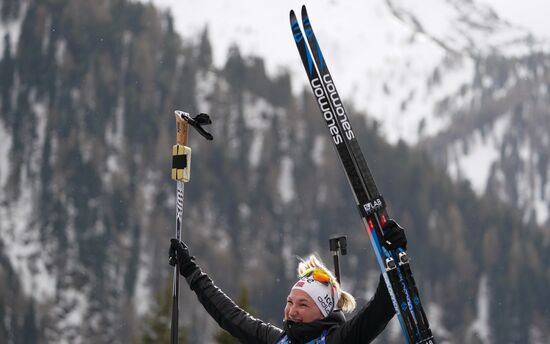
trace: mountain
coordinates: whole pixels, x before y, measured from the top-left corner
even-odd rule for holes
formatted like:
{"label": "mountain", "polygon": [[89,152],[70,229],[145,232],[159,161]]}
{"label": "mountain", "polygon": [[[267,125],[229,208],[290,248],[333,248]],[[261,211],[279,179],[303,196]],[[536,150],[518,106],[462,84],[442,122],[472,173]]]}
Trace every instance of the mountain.
{"label": "mountain", "polygon": [[[244,56],[237,45],[231,47],[223,66],[216,67],[207,30],[195,40],[185,40],[174,30],[174,18],[151,5],[120,0],[44,0],[0,1],[2,40],[0,98],[0,276],[0,336],[8,343],[138,343],[144,328],[144,314],[153,307],[155,292],[164,290],[172,271],[166,262],[168,242],[174,231],[175,185],[170,179],[170,153],[175,134],[173,109],[211,113],[214,142],[207,142],[192,132],[193,166],[191,182],[186,185],[184,238],[200,264],[229,295],[236,296],[244,285],[250,292],[250,303],[260,317],[279,325],[285,296],[295,276],[296,257],[316,251],[328,261],[327,242],[330,235],[343,232],[350,237],[349,255],[343,261],[344,286],[365,305],[378,279],[377,267],[347,184],[312,95],[305,89],[292,93],[293,75],[284,72],[270,76],[261,57]],[[544,263],[549,257],[549,236],[535,223],[525,223],[522,212],[489,194],[478,196],[466,182],[453,181],[425,148],[388,143],[379,122],[365,120],[366,115],[347,102],[356,133],[393,216],[407,229],[414,268],[432,326],[441,342],[479,342],[544,343],[550,338],[550,305],[545,297],[550,275]],[[218,330],[187,288],[183,286],[180,318],[191,343],[210,343]],[[398,325],[394,320],[379,342],[401,342]]]}
{"label": "mountain", "polygon": [[[352,99],[358,108],[379,121],[384,136],[392,143],[402,140],[425,148],[457,180],[468,180],[479,195],[489,192],[524,211],[524,221],[534,221],[547,228],[549,203],[546,159],[548,129],[546,124],[548,115],[548,61],[550,50],[550,37],[539,29],[533,32],[523,18],[520,24],[504,19],[499,12],[506,4],[497,1],[451,0],[406,1],[398,0],[374,0],[366,2],[324,1],[306,1],[312,20],[331,66],[340,90],[346,99]],[[272,75],[281,67],[299,75],[301,66],[288,35],[287,18],[289,8],[296,7],[297,3],[281,1],[265,4],[260,8],[252,1],[231,2],[223,1],[206,5],[201,1],[176,2],[153,0],[155,4],[171,9],[175,13],[177,30],[190,40],[206,22],[215,46],[214,57],[222,65],[228,47],[237,40],[244,51],[263,54]],[[525,8],[546,10],[548,5],[540,3],[525,3]],[[293,78],[294,88],[301,88],[306,78]],[[269,44],[265,44],[265,37],[270,37]],[[516,125],[530,129],[518,129]]]}
{"label": "mountain", "polygon": [[[446,5],[440,12],[445,20],[439,22],[432,20],[421,10],[406,2],[387,0],[392,12],[418,35],[424,35],[440,47],[444,53],[440,64],[433,69],[433,74],[426,81],[426,97],[435,101],[427,111],[431,114],[418,122],[419,145],[424,148],[437,160],[443,163],[454,178],[469,180],[479,195],[488,192],[513,205],[522,211],[524,221],[547,224],[550,204],[548,195],[547,172],[549,168],[547,156],[550,128],[547,124],[550,113],[547,108],[550,98],[549,91],[550,42],[537,39],[525,29],[517,27],[503,20],[490,8],[481,8],[471,1],[457,1],[439,2]],[[413,97],[402,104],[406,107],[418,97]],[[435,130],[431,129],[434,123],[444,123]]]}

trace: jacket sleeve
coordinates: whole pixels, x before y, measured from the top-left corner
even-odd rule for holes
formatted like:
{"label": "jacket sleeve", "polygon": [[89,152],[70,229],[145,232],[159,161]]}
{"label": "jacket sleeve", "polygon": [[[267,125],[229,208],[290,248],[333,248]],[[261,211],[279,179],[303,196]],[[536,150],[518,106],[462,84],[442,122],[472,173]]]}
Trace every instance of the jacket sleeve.
{"label": "jacket sleeve", "polygon": [[210,315],[221,327],[243,343],[260,343],[273,344],[280,338],[283,332],[282,330],[272,325],[255,318],[235,304],[225,293],[215,286],[211,279],[197,267],[195,271],[190,275],[186,279],[190,287],[196,294],[198,299],[205,309]]}
{"label": "jacket sleeve", "polygon": [[384,329],[395,313],[386,285],[380,274],[380,280],[375,294],[365,307],[359,311],[356,315],[340,327],[334,335],[337,339],[336,342],[341,343],[368,343],[375,339]]}

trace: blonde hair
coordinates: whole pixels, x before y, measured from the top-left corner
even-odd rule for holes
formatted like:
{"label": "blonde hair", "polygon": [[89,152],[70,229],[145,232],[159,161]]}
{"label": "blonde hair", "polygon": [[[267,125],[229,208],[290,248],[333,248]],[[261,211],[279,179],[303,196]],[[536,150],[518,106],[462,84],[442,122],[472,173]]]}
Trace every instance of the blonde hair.
{"label": "blonde hair", "polygon": [[327,274],[330,278],[330,283],[334,288],[335,290],[340,296],[338,303],[336,306],[336,308],[341,310],[346,313],[350,313],[354,310],[356,306],[356,302],[354,297],[349,293],[343,290],[338,282],[336,278],[332,273],[323,263],[319,258],[312,254],[305,260],[301,258],[297,270],[299,279],[306,274],[313,269],[322,271]]}

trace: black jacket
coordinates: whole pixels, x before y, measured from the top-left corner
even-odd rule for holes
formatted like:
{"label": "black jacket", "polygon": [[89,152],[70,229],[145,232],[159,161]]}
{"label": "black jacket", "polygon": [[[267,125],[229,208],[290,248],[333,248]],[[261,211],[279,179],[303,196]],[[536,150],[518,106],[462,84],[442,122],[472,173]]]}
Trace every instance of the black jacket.
{"label": "black jacket", "polygon": [[[199,300],[206,310],[221,327],[243,343],[275,344],[287,333],[281,329],[255,318],[237,306],[228,296],[215,286],[211,279],[197,267],[195,271],[186,279],[191,289],[196,293]],[[318,329],[318,334],[312,338],[319,337],[324,330],[329,331],[326,339],[326,344],[339,344],[368,343],[380,334],[395,313],[384,281],[381,277],[375,295],[364,308],[359,311],[350,319],[346,321],[342,314],[335,312],[325,319],[308,324],[289,324],[293,326],[308,326],[310,331]],[[303,342],[310,339],[304,338],[291,343]],[[285,322],[285,329],[290,325]]]}

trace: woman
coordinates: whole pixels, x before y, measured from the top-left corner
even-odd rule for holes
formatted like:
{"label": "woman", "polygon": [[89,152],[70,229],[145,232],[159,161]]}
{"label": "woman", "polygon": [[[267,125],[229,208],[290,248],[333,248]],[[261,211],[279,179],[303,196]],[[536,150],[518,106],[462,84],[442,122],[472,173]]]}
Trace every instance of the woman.
{"label": "woman", "polygon": [[[178,264],[180,272],[186,279],[191,289],[196,293],[199,300],[206,310],[220,326],[243,343],[281,344],[312,343],[340,344],[367,343],[373,340],[385,327],[395,313],[385,284],[381,277],[374,296],[367,305],[357,312],[351,319],[346,321],[343,312],[349,313],[354,310],[356,304],[353,296],[343,290],[330,271],[314,255],[298,264],[298,280],[290,290],[284,310],[283,330],[253,317],[236,305],[231,299],[215,286],[210,278],[202,272],[189,252],[188,247],[182,242],[172,238],[169,254],[171,265]],[[406,239],[403,229],[391,219],[384,228],[385,244],[392,248],[399,247],[406,249]]]}

